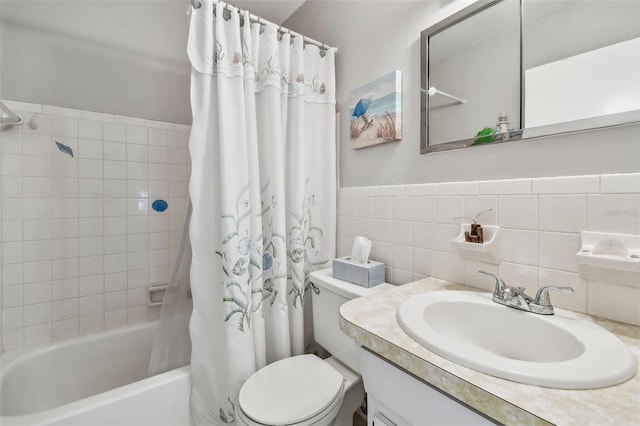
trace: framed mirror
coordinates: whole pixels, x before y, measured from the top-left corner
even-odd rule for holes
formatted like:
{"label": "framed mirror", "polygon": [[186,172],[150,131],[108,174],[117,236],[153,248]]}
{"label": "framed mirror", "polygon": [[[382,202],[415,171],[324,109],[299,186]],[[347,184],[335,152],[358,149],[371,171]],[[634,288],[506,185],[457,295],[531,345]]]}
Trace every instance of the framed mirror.
{"label": "framed mirror", "polygon": [[533,0],[486,0],[477,2],[421,33],[421,68],[423,82],[421,104],[421,153],[427,153],[490,144],[629,123],[640,121],[640,41],[640,2],[620,0],[576,0],[557,2]]}

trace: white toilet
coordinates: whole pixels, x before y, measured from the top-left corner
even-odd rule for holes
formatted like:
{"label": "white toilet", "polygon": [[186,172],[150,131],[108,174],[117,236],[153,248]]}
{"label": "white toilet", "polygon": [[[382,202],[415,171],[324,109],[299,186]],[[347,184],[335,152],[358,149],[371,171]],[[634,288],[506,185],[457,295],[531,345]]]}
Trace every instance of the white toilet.
{"label": "white toilet", "polygon": [[313,293],[313,316],[315,340],[333,355],[326,360],[313,355],[300,355],[275,362],[254,373],[245,383],[240,391],[237,415],[238,424],[256,426],[270,425],[321,426],[327,425],[344,426],[351,425],[354,412],[360,405],[364,397],[364,389],[357,361],[356,346],[353,340],[342,333],[339,327],[339,308],[346,301],[393,287],[386,283],[370,288],[361,287],[332,277],[332,268],[311,273],[310,280],[319,290],[318,294]]}

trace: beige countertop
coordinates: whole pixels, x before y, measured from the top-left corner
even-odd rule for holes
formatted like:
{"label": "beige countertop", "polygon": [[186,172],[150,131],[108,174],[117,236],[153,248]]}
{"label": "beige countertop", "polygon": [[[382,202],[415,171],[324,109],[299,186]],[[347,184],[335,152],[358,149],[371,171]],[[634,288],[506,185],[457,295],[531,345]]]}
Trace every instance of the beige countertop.
{"label": "beige countertop", "polygon": [[[428,350],[416,342],[401,329],[396,319],[396,312],[400,304],[410,296],[430,291],[449,290],[478,290],[434,278],[428,278],[347,302],[340,309],[340,326],[345,333],[389,361],[488,416],[502,423],[512,425],[608,425],[625,426],[640,425],[640,374],[619,385],[601,389],[587,390],[567,390],[546,388],[522,384],[490,376],[450,361]],[[617,335],[630,349],[640,364],[640,328],[626,324],[580,314],[575,314],[599,325]]]}

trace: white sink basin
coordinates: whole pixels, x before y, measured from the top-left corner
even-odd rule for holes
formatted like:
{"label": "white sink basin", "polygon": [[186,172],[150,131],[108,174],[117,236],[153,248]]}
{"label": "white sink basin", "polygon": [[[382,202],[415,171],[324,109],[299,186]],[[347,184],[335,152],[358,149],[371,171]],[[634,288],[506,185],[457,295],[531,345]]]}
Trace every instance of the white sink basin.
{"label": "white sink basin", "polygon": [[398,309],[397,318],[403,330],[415,340],[428,349],[445,358],[481,372],[498,377],[526,384],[565,389],[589,389],[605,387],[621,383],[632,377],[636,371],[636,360],[624,343],[614,335],[601,327],[588,321],[571,317],[569,313],[555,311],[556,315],[540,315],[514,309],[492,302],[490,294],[458,291],[439,291],[416,295],[406,300]]}

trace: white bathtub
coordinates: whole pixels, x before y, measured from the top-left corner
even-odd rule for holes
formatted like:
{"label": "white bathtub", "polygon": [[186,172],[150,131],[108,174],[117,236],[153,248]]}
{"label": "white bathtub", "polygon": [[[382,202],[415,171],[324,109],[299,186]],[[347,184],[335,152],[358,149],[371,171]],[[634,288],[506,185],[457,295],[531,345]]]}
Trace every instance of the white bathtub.
{"label": "white bathtub", "polygon": [[157,323],[146,323],[105,332],[88,335],[33,349],[14,351],[4,354],[1,359],[0,392],[0,425],[72,425],[85,426],[90,425],[119,426],[155,425],[186,426],[191,424],[189,410],[190,370],[188,366],[150,377],[146,374]]}

